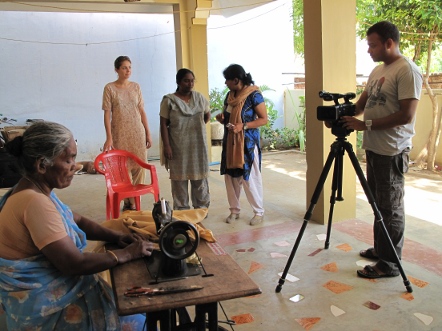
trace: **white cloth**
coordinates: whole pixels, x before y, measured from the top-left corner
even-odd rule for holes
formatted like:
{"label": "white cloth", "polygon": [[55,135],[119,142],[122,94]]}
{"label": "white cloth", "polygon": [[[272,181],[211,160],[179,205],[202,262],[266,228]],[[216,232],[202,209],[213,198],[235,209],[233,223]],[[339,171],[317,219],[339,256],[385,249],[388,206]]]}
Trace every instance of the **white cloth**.
{"label": "white cloth", "polygon": [[239,214],[241,209],[240,204],[240,198],[242,187],[243,187],[248,201],[252,208],[255,215],[260,216],[264,215],[263,198],[263,189],[261,172],[259,166],[259,160],[258,149],[255,145],[254,155],[255,155],[250,174],[249,180],[244,180],[242,176],[238,177],[233,177],[226,174],[224,176],[228,201],[230,208],[230,212],[234,214]]}
{"label": "white cloth", "polygon": [[[388,65],[382,64],[373,70],[369,77],[365,90],[368,94],[368,99],[364,111],[364,120],[370,120],[387,116],[396,112],[399,110],[399,100],[410,99],[420,99],[422,87],[422,76],[418,67],[410,60],[406,58],[401,58]],[[412,138],[415,133],[414,129],[415,117],[412,122],[404,125],[389,129],[383,130],[365,130],[363,134],[363,143],[362,148],[381,155],[393,156],[398,154],[406,148],[412,146]]]}

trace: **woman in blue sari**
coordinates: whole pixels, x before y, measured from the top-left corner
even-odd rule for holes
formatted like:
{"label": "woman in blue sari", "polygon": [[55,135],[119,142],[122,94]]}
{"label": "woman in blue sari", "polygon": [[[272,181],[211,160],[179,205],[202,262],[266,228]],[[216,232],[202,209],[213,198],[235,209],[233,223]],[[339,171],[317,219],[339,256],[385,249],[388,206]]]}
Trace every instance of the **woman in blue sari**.
{"label": "woman in blue sari", "polygon": [[[99,277],[97,273],[129,261],[151,255],[153,244],[138,235],[120,233],[103,227],[91,220],[74,212],[57,198],[52,189],[63,189],[71,184],[75,171],[76,144],[70,131],[60,124],[49,122],[38,122],[29,127],[22,137],[17,137],[6,146],[9,152],[17,158],[23,174],[22,178],[0,201],[0,302],[6,314],[8,330],[122,330],[139,330],[143,328],[144,320],[141,315],[119,320],[109,285]],[[104,241],[118,244],[120,249],[103,253],[88,253],[83,251],[87,244],[86,239]]]}
{"label": "woman in blue sari", "polygon": [[260,127],[267,123],[267,111],[261,91],[255,86],[250,73],[246,73],[243,67],[237,64],[232,64],[223,71],[226,85],[230,90],[226,97],[224,111],[216,116],[217,120],[225,126],[220,171],[224,176],[228,200],[230,207],[230,215],[225,219],[228,224],[240,217],[240,195],[243,187],[247,198],[255,214],[248,223],[253,226],[261,223],[264,217],[263,192],[261,169]]}

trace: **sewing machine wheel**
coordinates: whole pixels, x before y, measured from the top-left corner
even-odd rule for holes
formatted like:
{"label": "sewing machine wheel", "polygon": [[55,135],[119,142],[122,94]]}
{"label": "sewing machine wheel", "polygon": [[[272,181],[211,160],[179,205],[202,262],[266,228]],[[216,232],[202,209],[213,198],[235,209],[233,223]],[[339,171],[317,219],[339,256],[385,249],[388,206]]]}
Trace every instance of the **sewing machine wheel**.
{"label": "sewing machine wheel", "polygon": [[[199,234],[195,226],[191,223],[184,221],[175,221],[166,225],[161,231],[159,239],[159,245],[162,252],[168,257],[172,259],[179,260],[184,259],[192,255],[197,249],[199,242]],[[192,241],[189,232],[192,233],[195,240]]]}

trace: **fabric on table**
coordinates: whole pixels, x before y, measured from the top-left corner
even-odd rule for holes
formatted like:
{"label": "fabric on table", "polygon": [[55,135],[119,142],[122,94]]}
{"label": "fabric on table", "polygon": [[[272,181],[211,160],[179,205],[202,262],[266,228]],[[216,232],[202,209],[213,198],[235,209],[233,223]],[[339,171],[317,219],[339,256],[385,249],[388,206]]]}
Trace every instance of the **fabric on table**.
{"label": "fabric on table", "polygon": [[[107,220],[101,223],[102,226],[118,231],[126,233],[137,233],[153,241],[158,241],[159,237],[157,234],[155,222],[154,222],[151,211],[125,211],[119,219]],[[208,213],[208,209],[202,208],[201,209],[183,210],[173,210],[173,218],[194,224],[201,238],[209,242],[216,242],[213,232],[198,223],[204,220]],[[104,242],[99,242],[92,250],[95,252],[105,252]],[[111,281],[109,270],[99,274],[101,277],[110,283]],[[191,261],[193,256],[187,258],[188,263],[192,263]]]}
{"label": "fabric on table", "polygon": [[[156,230],[156,226],[152,216],[152,212],[148,210],[143,211],[125,211],[119,219],[107,220],[100,225],[116,230],[128,233],[133,232],[138,233],[154,241],[158,240],[158,236]],[[186,221],[194,224],[201,238],[209,242],[215,242],[216,240],[211,230],[207,229],[200,224],[199,223],[207,217],[208,209],[204,208],[199,209],[185,210],[177,210],[173,211],[173,218],[183,221]]]}

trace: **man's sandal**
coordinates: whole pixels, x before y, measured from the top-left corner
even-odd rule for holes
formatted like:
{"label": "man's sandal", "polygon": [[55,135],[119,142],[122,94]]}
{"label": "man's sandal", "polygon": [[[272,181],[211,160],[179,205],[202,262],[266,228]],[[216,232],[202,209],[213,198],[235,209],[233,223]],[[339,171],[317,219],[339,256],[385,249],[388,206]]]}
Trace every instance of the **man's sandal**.
{"label": "man's sandal", "polygon": [[360,256],[365,258],[372,259],[379,259],[379,257],[373,252],[375,251],[373,247],[371,247],[365,250],[361,250],[359,254],[360,254]]}
{"label": "man's sandal", "polygon": [[399,276],[399,273],[391,273],[381,274],[376,271],[372,266],[368,265],[367,265],[361,270],[357,270],[357,275],[360,277],[364,278],[373,279],[389,277],[394,277]]}

